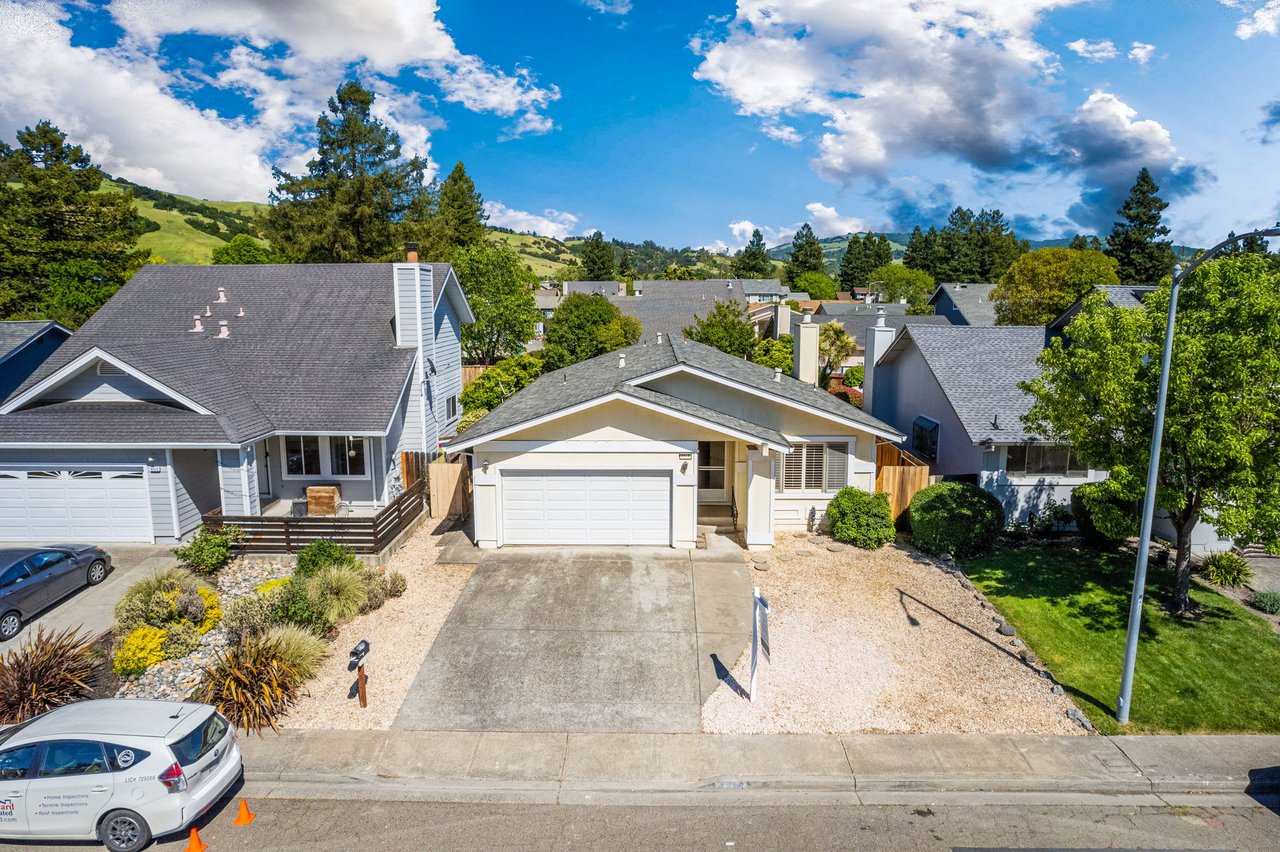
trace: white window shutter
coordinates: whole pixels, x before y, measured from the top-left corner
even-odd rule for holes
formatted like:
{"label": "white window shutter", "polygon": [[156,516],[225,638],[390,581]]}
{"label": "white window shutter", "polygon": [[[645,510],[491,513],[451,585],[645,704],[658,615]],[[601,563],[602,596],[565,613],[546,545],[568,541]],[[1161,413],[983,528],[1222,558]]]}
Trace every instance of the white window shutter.
{"label": "white window shutter", "polygon": [[848,445],[844,443],[828,443],[826,449],[826,492],[836,492],[848,485]]}

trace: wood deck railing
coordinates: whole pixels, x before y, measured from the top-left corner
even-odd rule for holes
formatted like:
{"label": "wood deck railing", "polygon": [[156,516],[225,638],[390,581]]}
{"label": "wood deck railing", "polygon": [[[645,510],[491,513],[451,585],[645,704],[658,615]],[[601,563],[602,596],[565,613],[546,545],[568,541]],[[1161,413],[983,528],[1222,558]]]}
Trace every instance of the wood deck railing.
{"label": "wood deck railing", "polygon": [[204,516],[204,524],[211,529],[233,524],[244,531],[247,539],[237,547],[243,553],[259,554],[276,553],[291,553],[319,539],[327,539],[351,548],[359,554],[378,554],[391,545],[424,510],[425,481],[419,480],[371,517],[307,517],[225,516],[216,510]]}

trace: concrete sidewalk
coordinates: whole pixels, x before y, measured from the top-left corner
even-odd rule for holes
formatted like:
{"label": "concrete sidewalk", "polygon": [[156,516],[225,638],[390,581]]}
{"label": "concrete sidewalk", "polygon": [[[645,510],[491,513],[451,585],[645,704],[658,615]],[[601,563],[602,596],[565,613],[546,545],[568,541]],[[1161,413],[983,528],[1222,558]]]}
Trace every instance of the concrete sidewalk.
{"label": "concrete sidewalk", "polygon": [[722,804],[758,799],[883,804],[980,794],[1051,801],[1056,797],[1122,797],[1135,803],[1166,804],[1189,796],[1266,797],[1280,796],[1280,736],[1134,736],[1130,737],[1003,735],[767,735],[631,734],[286,730],[282,736],[241,737],[247,777],[258,795],[289,797],[380,796],[444,801],[621,803],[698,802]]}

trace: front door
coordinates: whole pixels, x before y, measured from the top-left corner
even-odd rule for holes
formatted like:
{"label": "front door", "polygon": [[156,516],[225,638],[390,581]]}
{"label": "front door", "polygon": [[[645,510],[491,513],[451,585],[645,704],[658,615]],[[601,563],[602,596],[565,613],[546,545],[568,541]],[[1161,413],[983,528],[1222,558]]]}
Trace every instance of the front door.
{"label": "front door", "polygon": [[698,446],[698,503],[725,503],[727,498],[726,481],[726,442],[699,441]]}
{"label": "front door", "polygon": [[255,447],[255,456],[258,461],[257,478],[260,497],[270,497],[272,492],[270,441],[262,441]]}

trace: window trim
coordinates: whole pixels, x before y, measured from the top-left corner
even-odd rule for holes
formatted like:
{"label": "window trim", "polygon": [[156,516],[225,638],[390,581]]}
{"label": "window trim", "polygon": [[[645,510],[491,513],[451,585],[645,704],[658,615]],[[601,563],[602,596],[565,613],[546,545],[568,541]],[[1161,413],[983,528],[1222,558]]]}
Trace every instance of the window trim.
{"label": "window trim", "polygon": [[[923,415],[918,415],[912,422],[911,432],[909,436],[909,443],[911,450],[925,460],[932,462],[938,462],[938,449],[940,445],[940,422],[930,417]],[[920,450],[916,445],[915,439],[917,425],[927,432],[927,427],[922,426],[922,421],[932,424],[933,440],[933,454],[929,455]]]}
{"label": "window trim", "polygon": [[[778,489],[776,471],[773,493],[776,498],[791,499],[831,499],[842,489],[849,486],[854,471],[855,453],[857,442],[854,436],[816,436],[793,440],[793,449],[791,454],[775,454],[776,464],[783,465],[783,488]],[[785,485],[785,468],[786,460],[802,450],[805,446],[820,445],[824,448],[822,465],[823,489],[827,489],[828,463],[826,449],[829,444],[839,444],[844,446],[846,454],[845,484],[833,490],[815,490],[803,488],[796,490],[788,490]],[[804,464],[802,456],[801,466],[803,487],[803,476]]]}
{"label": "window trim", "polygon": [[[1072,469],[1071,463],[1075,452],[1070,446],[1052,445],[1041,442],[1023,442],[1018,444],[1005,444],[1002,456],[1002,470],[1006,479],[1016,484],[1046,481],[1078,483],[1088,482],[1090,475],[1089,469]],[[1010,451],[1016,447],[1036,448],[1047,448],[1052,446],[1057,447],[1063,446],[1068,452],[1068,463],[1063,473],[1045,473],[1029,472],[1024,469],[1020,470],[1009,469]]]}
{"label": "window trim", "polygon": [[[371,437],[359,435],[320,435],[280,434],[279,439],[281,474],[282,480],[299,481],[368,481],[372,478],[375,459],[372,450]],[[331,437],[351,438],[364,443],[364,452],[366,463],[366,472],[362,475],[336,474],[332,472],[331,457]],[[295,475],[288,473],[288,453],[286,441],[289,438],[317,438],[320,458],[320,471],[316,474]]]}

